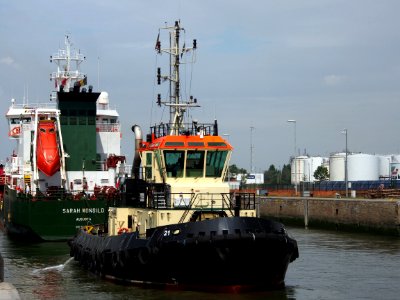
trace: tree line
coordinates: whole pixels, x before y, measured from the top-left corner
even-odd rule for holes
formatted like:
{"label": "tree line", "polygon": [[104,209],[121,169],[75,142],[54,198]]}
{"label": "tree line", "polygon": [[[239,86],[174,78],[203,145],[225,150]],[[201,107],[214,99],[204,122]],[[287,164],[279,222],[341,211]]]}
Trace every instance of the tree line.
{"label": "tree line", "polygon": [[[290,164],[285,165],[281,168],[276,168],[275,165],[271,164],[268,169],[264,171],[264,184],[279,185],[291,184],[291,168]],[[322,181],[329,180],[329,174],[328,169],[324,166],[319,166],[315,171],[313,175],[316,181]],[[230,177],[236,174],[249,174],[246,169],[240,168],[234,164],[229,166],[229,171]]]}

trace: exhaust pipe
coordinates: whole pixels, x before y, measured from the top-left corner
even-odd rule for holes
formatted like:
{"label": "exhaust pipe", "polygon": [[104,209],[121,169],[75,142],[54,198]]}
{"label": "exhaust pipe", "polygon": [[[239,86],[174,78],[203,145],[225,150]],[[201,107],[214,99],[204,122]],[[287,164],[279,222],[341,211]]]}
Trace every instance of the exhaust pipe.
{"label": "exhaust pipe", "polygon": [[139,125],[133,125],[132,128],[131,128],[135,135],[135,151],[134,156],[131,173],[132,178],[139,179],[139,173],[141,161],[139,153],[140,144],[142,143],[142,133],[141,129]]}

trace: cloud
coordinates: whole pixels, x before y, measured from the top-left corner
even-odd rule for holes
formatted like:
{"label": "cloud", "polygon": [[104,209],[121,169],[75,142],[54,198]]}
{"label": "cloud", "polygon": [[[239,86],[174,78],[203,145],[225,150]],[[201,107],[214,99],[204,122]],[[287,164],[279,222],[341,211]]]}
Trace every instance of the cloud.
{"label": "cloud", "polygon": [[18,64],[16,63],[12,57],[6,56],[8,57],[4,57],[0,59],[0,64],[2,64],[10,66],[16,68],[18,68]]}
{"label": "cloud", "polygon": [[346,77],[347,76],[341,75],[337,75],[331,74],[333,75],[328,75],[323,78],[324,83],[328,86],[336,86],[341,84],[345,81]]}

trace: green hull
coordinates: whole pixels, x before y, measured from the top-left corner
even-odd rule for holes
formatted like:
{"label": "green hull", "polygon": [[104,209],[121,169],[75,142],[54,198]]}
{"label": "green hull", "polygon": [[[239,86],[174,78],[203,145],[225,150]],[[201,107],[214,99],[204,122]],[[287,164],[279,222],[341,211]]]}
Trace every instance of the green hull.
{"label": "green hull", "polygon": [[102,224],[106,222],[108,215],[107,201],[105,199],[97,200],[82,199],[78,200],[54,198],[33,199],[6,187],[5,189],[3,207],[1,214],[2,221],[7,233],[12,237],[20,239],[51,241],[60,241],[67,240],[73,237],[78,229],[85,225],[96,224]]}

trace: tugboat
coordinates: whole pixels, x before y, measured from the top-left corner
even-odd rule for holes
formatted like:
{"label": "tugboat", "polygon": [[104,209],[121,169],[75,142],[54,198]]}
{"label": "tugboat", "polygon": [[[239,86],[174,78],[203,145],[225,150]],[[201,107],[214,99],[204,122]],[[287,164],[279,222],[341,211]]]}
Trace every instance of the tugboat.
{"label": "tugboat", "polygon": [[65,36],[65,49],[59,49],[57,53],[51,56],[50,61],[57,64],[57,71],[51,74],[51,80],[54,80],[56,89],[51,95],[51,101],[46,103],[25,103],[17,104],[13,98],[6,116],[9,128],[9,139],[16,141],[16,147],[2,169],[1,182],[4,187],[3,203],[0,212],[0,219],[6,232],[10,237],[26,241],[66,241],[73,236],[78,228],[93,223],[106,222],[108,214],[108,206],[116,195],[118,180],[125,172],[125,157],[120,154],[121,133],[118,112],[109,106],[108,96],[107,92],[95,93],[92,86],[87,86],[87,76],[79,71],[80,64],[85,60],[83,54],[73,49],[70,37]]}
{"label": "tugboat", "polygon": [[183,62],[182,57],[195,51],[198,43],[193,39],[193,47],[180,47],[179,39],[183,29],[177,20],[173,26],[162,28],[169,31],[170,47],[163,49],[158,35],[155,49],[159,53],[169,53],[171,75],[162,75],[161,69],[157,68],[157,84],[169,80],[170,86],[169,101],[164,101],[158,93],[157,104],[169,107],[170,122],[153,125],[143,141],[141,128],[137,125],[132,126],[135,137],[135,153],[131,175],[124,179],[120,187],[121,198],[115,207],[109,207],[108,223],[80,229],[69,242],[71,256],[85,268],[105,278],[128,283],[183,289],[234,290],[283,287],[288,265],[298,257],[297,241],[290,237],[281,223],[257,217],[255,193],[231,193],[225,178],[233,147],[218,134],[218,121],[206,124],[195,121],[184,123],[185,116],[189,109],[199,106],[195,98],[182,99],[179,67]]}

